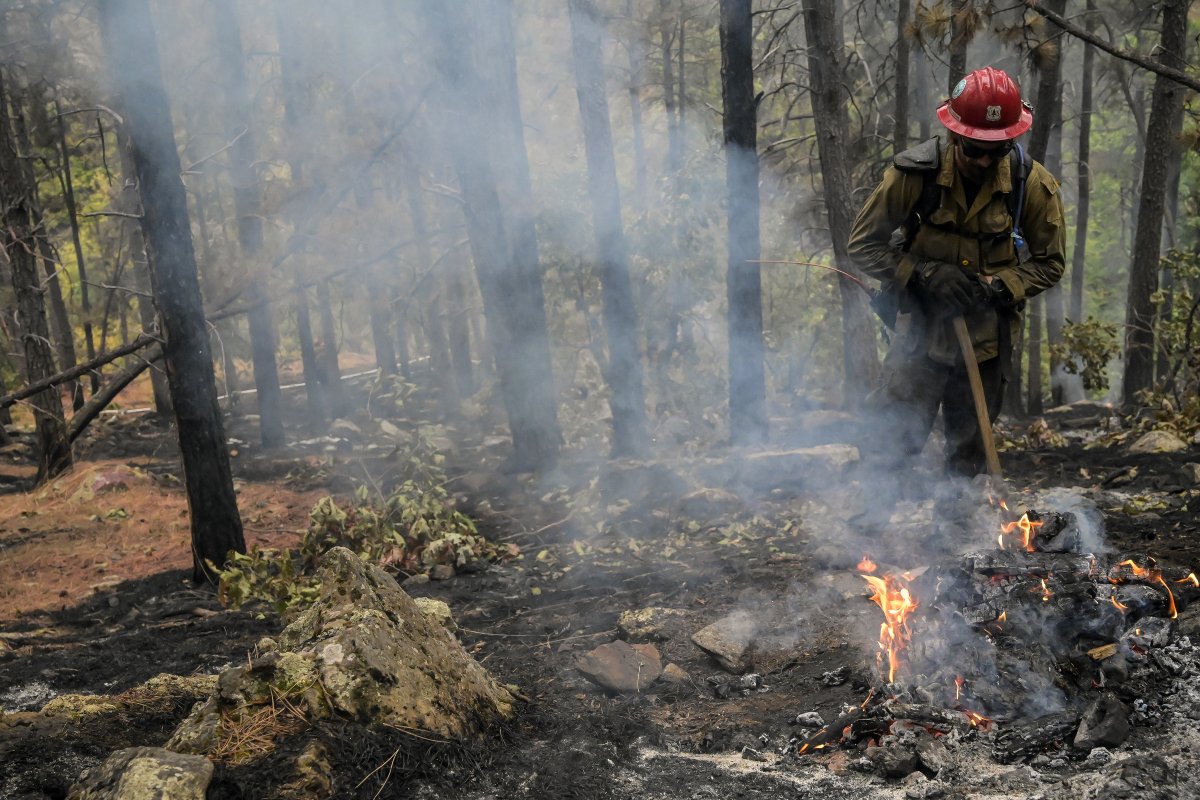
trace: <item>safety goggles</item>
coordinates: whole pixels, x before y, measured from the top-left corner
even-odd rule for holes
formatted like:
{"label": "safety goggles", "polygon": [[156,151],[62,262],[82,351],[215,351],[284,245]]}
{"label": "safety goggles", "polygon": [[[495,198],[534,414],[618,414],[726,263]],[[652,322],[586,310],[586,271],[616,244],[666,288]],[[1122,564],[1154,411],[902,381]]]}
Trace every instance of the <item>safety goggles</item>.
{"label": "safety goggles", "polygon": [[997,161],[1005,157],[1014,148],[1014,142],[1010,141],[1003,142],[997,147],[981,147],[978,142],[960,136],[958,143],[962,153],[968,158],[977,159],[988,155]]}

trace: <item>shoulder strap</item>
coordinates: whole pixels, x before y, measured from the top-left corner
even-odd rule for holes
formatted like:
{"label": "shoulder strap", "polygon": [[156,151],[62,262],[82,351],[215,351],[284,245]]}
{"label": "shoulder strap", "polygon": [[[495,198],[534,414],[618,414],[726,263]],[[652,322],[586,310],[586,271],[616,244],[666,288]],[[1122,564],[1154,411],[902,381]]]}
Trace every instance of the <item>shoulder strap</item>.
{"label": "shoulder strap", "polygon": [[1012,187],[1007,199],[1009,213],[1013,223],[1013,233],[1019,237],[1021,230],[1021,218],[1023,211],[1024,199],[1027,179],[1031,168],[1031,158],[1028,152],[1019,144],[1017,143],[1009,155],[1010,160]]}
{"label": "shoulder strap", "polygon": [[940,166],[940,141],[937,136],[925,141],[895,156],[893,163],[896,168],[903,172],[922,175],[922,186],[921,191],[904,224],[904,238],[902,249],[908,251],[922,223],[929,218],[941,203],[941,188],[936,181]]}

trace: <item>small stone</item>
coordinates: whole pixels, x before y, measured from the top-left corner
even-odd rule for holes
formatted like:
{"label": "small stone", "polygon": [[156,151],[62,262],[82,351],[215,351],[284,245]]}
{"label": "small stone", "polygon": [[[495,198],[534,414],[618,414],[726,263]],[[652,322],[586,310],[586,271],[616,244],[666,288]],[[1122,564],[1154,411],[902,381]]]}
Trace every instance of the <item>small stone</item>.
{"label": "small stone", "polygon": [[917,769],[919,763],[917,753],[913,750],[902,747],[877,747],[868,749],[865,755],[872,765],[876,773],[886,778],[903,778]]}
{"label": "small stone", "polygon": [[744,691],[751,691],[759,689],[763,684],[763,680],[761,675],[756,673],[750,673],[740,677],[739,684],[740,688]]}
{"label": "small stone", "polygon": [[1074,749],[1090,752],[1094,747],[1101,746],[1115,747],[1123,744],[1130,734],[1130,728],[1127,709],[1112,693],[1105,693],[1093,701],[1083,716],[1073,742]]}
{"label": "small stone", "polygon": [[677,609],[656,607],[650,607],[641,609],[624,611],[618,619],[618,631],[621,637],[628,641],[664,641],[672,638],[672,633],[668,629],[672,623],[678,624],[686,615],[685,611]]}
{"label": "small stone", "polygon": [[650,686],[662,673],[661,659],[657,650],[653,645],[631,645],[623,640],[618,640],[596,648],[580,658],[576,667],[585,677],[607,690],[619,693],[637,693]]}
{"label": "small stone", "polygon": [[798,714],[795,720],[796,724],[806,728],[814,729],[823,727],[826,723],[820,714],[815,711],[811,711]]}
{"label": "small stone", "polygon": [[768,759],[764,754],[757,750],[748,746],[742,748],[741,755],[742,759],[760,762],[766,762]]}
{"label": "small stone", "polygon": [[429,572],[429,579],[438,581],[448,580],[454,578],[456,574],[454,567],[449,565],[439,564],[432,567]]}
{"label": "small stone", "polygon": [[1107,765],[1112,759],[1112,755],[1109,749],[1102,747],[1094,747],[1088,754],[1085,760],[1085,764],[1092,767],[1097,767]]}
{"label": "small stone", "polygon": [[1200,463],[1193,462],[1189,462],[1183,465],[1182,470],[1183,476],[1194,485],[1200,484]]}
{"label": "small stone", "polygon": [[722,668],[731,673],[740,674],[749,666],[749,653],[758,626],[751,614],[744,611],[737,611],[704,628],[692,635],[691,642],[714,658]]}
{"label": "small stone", "polygon": [[666,684],[679,687],[691,685],[692,681],[691,676],[683,668],[676,664],[670,663],[665,666],[659,680]]}
{"label": "small stone", "polygon": [[1062,758],[1055,758],[1050,760],[1050,762],[1046,765],[1050,768],[1057,769],[1064,768],[1067,764],[1066,760]]}
{"label": "small stone", "polygon": [[1129,447],[1129,453],[1162,453],[1179,452],[1188,448],[1188,444],[1177,436],[1167,431],[1155,430],[1143,435]]}
{"label": "small stone", "polygon": [[849,666],[842,666],[835,670],[831,671],[827,671],[822,674],[821,683],[827,686],[839,686],[845,683],[850,678],[851,670]]}
{"label": "small stone", "polygon": [[430,576],[423,573],[418,573],[410,576],[400,583],[403,588],[411,588],[420,585],[430,583]]}

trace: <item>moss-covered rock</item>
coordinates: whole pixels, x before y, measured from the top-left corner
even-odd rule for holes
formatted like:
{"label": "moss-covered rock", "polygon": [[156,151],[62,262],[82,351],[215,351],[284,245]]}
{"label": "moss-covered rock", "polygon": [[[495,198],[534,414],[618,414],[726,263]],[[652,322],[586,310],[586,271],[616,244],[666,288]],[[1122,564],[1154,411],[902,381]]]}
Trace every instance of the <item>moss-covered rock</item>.
{"label": "moss-covered rock", "polygon": [[[384,570],[366,562],[346,548],[335,548],[323,556],[318,576],[321,596],[278,636],[277,649],[221,674],[215,693],[178,728],[166,747],[182,752],[212,754],[219,759],[229,756],[222,742],[251,718],[262,731],[261,710],[286,708],[293,718],[299,713],[309,723],[330,718],[405,730],[416,730],[448,740],[466,740],[482,732],[492,723],[511,716],[514,698],[469,656],[445,626],[429,618]],[[275,730],[289,736],[295,727],[279,721]]]}
{"label": "moss-covered rock", "polygon": [[160,748],[139,747],[120,750],[114,753],[100,766],[85,773],[71,789],[67,800],[203,800],[213,773],[213,765],[207,758],[171,752]]}

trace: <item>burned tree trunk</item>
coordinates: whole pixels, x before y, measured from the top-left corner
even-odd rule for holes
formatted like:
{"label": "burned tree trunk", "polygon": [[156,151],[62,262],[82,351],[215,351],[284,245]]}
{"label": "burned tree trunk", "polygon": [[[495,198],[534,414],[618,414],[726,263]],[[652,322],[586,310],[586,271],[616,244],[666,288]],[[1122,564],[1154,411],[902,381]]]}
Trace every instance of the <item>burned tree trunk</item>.
{"label": "burned tree trunk", "polygon": [[1031,416],[1040,416],[1044,410],[1042,382],[1042,335],[1044,319],[1043,300],[1035,297],[1029,302],[1027,315],[1028,319],[1028,389],[1026,411]]}
{"label": "burned tree trunk", "polygon": [[[1127,300],[1123,400],[1127,404],[1135,404],[1139,392],[1150,388],[1153,382],[1154,356],[1154,294],[1158,287],[1158,275],[1169,153],[1180,146],[1179,139],[1186,88],[1161,74],[1155,80],[1146,138],[1145,157]],[[1163,65],[1177,69],[1183,69],[1187,48],[1187,20],[1191,0],[1164,0],[1161,45],[1158,58]]]}
{"label": "burned tree trunk", "polygon": [[[38,267],[36,227],[38,223],[32,204],[34,188],[26,180],[31,173],[22,167],[8,110],[8,93],[5,86],[5,75],[0,71],[0,204],[3,210],[2,246],[9,262],[20,321],[26,377],[30,383],[52,376],[55,370]],[[38,460],[37,482],[41,483],[69,469],[72,464],[72,454],[66,429],[60,393],[52,388],[37,394],[31,402],[37,432]]]}
{"label": "burned tree trunk", "polygon": [[731,441],[736,445],[763,443],[768,437],[762,325],[761,268],[756,262],[760,256],[760,235],[757,139],[757,113],[753,74],[752,0],[721,0],[720,34],[722,57],[723,122],[726,162],[728,241],[727,289],[729,340],[728,360],[730,389],[729,412]]}
{"label": "burned tree trunk", "polygon": [[223,565],[229,551],[245,552],[242,524],[237,508],[202,304],[185,194],[148,0],[100,0],[98,6],[102,39],[120,109],[128,127],[132,162],[142,198],[142,227],[153,270],[151,277],[165,336],[164,352],[177,425],[190,513],[194,581],[212,580],[210,564]]}
{"label": "burned tree trunk", "polygon": [[[1089,220],[1091,177],[1090,168],[1090,146],[1093,109],[1093,82],[1095,51],[1094,45],[1085,42],[1084,47],[1082,78],[1080,84],[1079,139],[1078,146],[1076,224],[1071,276],[1071,292],[1069,308],[1069,318],[1076,323],[1083,321],[1083,291],[1085,276],[1087,236]],[[1095,29],[1096,19],[1095,0],[1087,0],[1085,24],[1089,32]]]}
{"label": "burned tree trunk", "polygon": [[668,137],[668,147],[666,163],[666,173],[673,178],[682,167],[682,154],[679,131],[679,112],[676,104],[673,49],[674,29],[673,16],[669,8],[669,0],[659,0],[659,17],[660,53],[662,72],[663,100],[665,109]]}
{"label": "burned tree trunk", "polygon": [[629,75],[630,124],[633,153],[634,185],[634,209],[639,214],[645,211],[647,198],[647,168],[645,152],[641,94],[646,60],[646,44],[641,31],[636,23],[633,0],[626,0],[625,13],[628,30],[626,46],[628,51]]}
{"label": "burned tree trunk", "polygon": [[[301,46],[295,28],[298,3],[285,4],[279,0],[274,5],[277,39],[280,58],[280,77],[284,122],[290,142],[287,157],[293,191],[303,191],[304,155],[310,152],[307,120],[311,112],[311,99],[307,85]],[[308,294],[298,269],[293,294],[299,344],[310,420],[314,427],[320,426],[329,416],[330,402],[321,378],[321,370],[314,343]],[[295,202],[290,214],[292,224],[298,230],[303,215],[299,200]]]}
{"label": "burned tree trunk", "polygon": [[[909,120],[909,90],[910,42],[907,31],[911,10],[911,0],[897,0],[896,75],[893,129],[893,152],[898,154],[907,149]],[[928,113],[923,108],[920,113]]]}
{"label": "burned tree trunk", "polygon": [[338,331],[334,315],[329,279],[323,279],[317,283],[317,301],[321,335],[322,347],[318,355],[319,373],[325,389],[325,395],[328,400],[330,416],[336,418],[345,416],[349,411],[349,405],[342,382],[338,352]]}
{"label": "burned tree trunk", "polygon": [[966,62],[967,50],[975,31],[975,23],[971,18],[975,13],[972,0],[953,0],[951,8],[948,74],[948,92],[953,92],[955,85],[966,75]]}
{"label": "burned tree trunk", "polygon": [[[510,0],[477,0],[468,7],[464,0],[437,3],[427,0],[424,14],[433,31],[434,56],[451,119],[447,127],[463,193],[469,238],[486,310],[500,385],[514,444],[510,467],[522,471],[540,471],[554,466],[561,442],[536,233],[533,225],[530,180],[518,99]],[[462,57],[463,49],[472,56],[469,60]]]}
{"label": "burned tree trunk", "polygon": [[[848,255],[848,241],[854,218],[847,137],[850,130],[847,110],[849,103],[841,76],[844,59],[842,23],[834,0],[805,0],[803,5],[812,89],[812,99],[825,202],[835,262],[838,268],[851,275],[859,274]],[[844,387],[844,402],[851,407],[860,406],[875,383],[878,370],[877,346],[874,333],[874,319],[862,287],[846,276],[839,276],[842,316]]]}
{"label": "burned tree trunk", "polygon": [[[629,271],[629,256],[621,218],[621,206],[602,58],[600,21],[592,0],[570,0],[569,7],[577,90],[588,164],[588,176],[603,298],[603,314],[608,343],[606,379],[611,389],[609,404],[613,418],[613,454],[619,456],[633,455],[644,449],[647,439],[642,363],[638,343],[638,323]],[[754,237],[757,241],[757,223],[755,219]],[[751,111],[750,123],[753,130],[754,119]]]}
{"label": "burned tree trunk", "polygon": [[213,7],[217,55],[224,92],[227,137],[230,141],[230,170],[233,184],[238,243],[249,279],[247,290],[249,331],[262,445],[267,448],[281,446],[285,440],[282,418],[282,397],[276,360],[276,336],[271,310],[272,306],[258,260],[262,250],[263,238],[259,191],[253,165],[256,159],[255,137],[250,125],[250,97],[245,70],[240,27],[230,0],[214,0]]}

